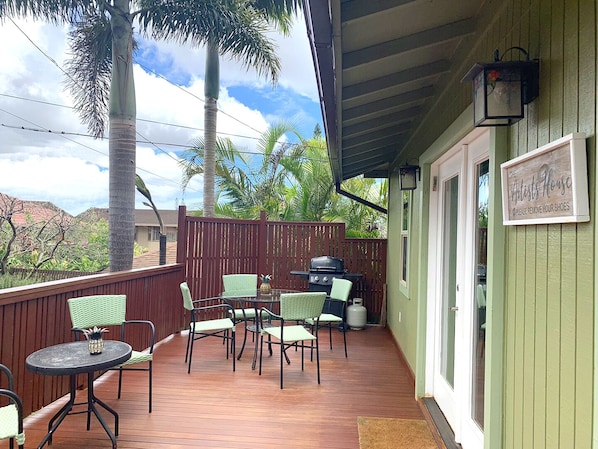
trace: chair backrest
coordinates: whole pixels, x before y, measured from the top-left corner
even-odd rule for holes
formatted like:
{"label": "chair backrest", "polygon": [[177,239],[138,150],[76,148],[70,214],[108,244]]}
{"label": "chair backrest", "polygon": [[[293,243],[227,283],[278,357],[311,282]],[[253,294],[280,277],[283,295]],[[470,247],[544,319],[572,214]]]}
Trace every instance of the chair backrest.
{"label": "chair backrest", "polygon": [[485,307],[486,307],[486,299],[484,291],[483,286],[482,284],[477,284],[476,291],[476,299],[478,308]]}
{"label": "chair backrest", "polygon": [[256,296],[258,280],[257,274],[228,274],[222,276],[224,291],[223,296],[233,293],[236,296]]}
{"label": "chair backrest", "polygon": [[319,317],[322,312],[326,298],[326,292],[302,292],[300,293],[288,293],[280,295],[280,313],[283,319],[288,320],[302,320]]}
{"label": "chair backrest", "polygon": [[[23,428],[23,407],[21,398],[14,391],[14,381],[12,373],[9,368],[4,365],[0,364],[0,373],[5,375],[0,377],[0,395],[3,399],[7,399],[11,402],[7,405],[0,406],[0,440],[8,438],[14,438],[19,447],[23,447],[25,440],[25,434]],[[6,377],[8,381],[8,386],[2,378]],[[10,448],[14,447],[11,441]]]}
{"label": "chair backrest", "polygon": [[0,364],[0,373],[4,373],[5,376],[7,380],[7,381],[6,385],[1,375],[0,378],[0,388],[2,389],[6,389],[12,391],[14,391],[14,384],[12,372],[10,370],[7,366]]}
{"label": "chair backrest", "polygon": [[126,295],[95,295],[89,296],[70,298],[68,304],[73,328],[85,329],[95,326],[121,325],[125,321],[126,311]]}
{"label": "chair backrest", "polygon": [[193,305],[193,300],[187,283],[185,282],[184,282],[180,284],[180,288],[182,293],[184,306],[186,310],[193,310],[194,306]]}
{"label": "chair backrest", "polygon": [[352,288],[353,283],[349,280],[340,278],[333,278],[333,280],[330,294],[330,298],[344,301],[348,301]]}

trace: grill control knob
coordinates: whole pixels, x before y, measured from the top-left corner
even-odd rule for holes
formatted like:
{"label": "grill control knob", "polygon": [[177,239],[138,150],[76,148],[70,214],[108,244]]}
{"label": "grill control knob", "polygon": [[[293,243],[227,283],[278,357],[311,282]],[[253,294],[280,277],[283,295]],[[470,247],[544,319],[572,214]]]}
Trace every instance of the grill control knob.
{"label": "grill control knob", "polygon": [[319,281],[319,276],[313,276],[313,282],[315,282]]}
{"label": "grill control knob", "polygon": [[328,282],[328,277],[326,276],[323,277],[323,282]]}

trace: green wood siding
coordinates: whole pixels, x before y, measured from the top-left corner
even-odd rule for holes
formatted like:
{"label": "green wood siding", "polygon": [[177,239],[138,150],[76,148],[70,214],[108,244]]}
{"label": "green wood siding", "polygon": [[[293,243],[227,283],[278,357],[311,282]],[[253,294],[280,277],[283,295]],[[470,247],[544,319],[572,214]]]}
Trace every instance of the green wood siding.
{"label": "green wood siding", "polygon": [[[508,227],[506,235],[505,323],[504,384],[504,448],[592,448],[594,321],[594,216],[591,223]],[[540,97],[526,109],[526,118],[510,128],[509,158],[516,157],[570,133],[581,131],[589,136],[587,143],[589,157],[590,179],[594,179],[596,73],[595,68],[595,1],[513,1],[497,22],[498,35],[505,36],[505,46],[520,45],[541,59]]]}
{"label": "green wood siding", "polygon": [[[592,448],[594,321],[594,215],[590,223],[507,227],[505,296],[504,413],[504,448]],[[513,158],[572,132],[585,132],[589,137],[587,142],[590,179],[594,179],[596,75],[595,64],[596,3],[592,1],[559,1],[515,2],[505,10],[505,20],[499,20],[500,35],[513,34],[507,45],[521,45],[541,58],[540,97],[527,108],[526,118],[510,129],[509,157]],[[525,10],[509,19],[509,10],[516,11],[520,4]],[[514,27],[511,34],[508,25],[512,19]]]}
{"label": "green wood siding", "polygon": [[[594,401],[598,394],[594,391],[595,333],[596,213],[596,100],[597,2],[593,0],[508,0],[485,2],[480,16],[474,49],[463,63],[461,72],[452,74],[444,97],[438,104],[433,117],[428,117],[410,143],[406,153],[416,154],[431,146],[471,103],[470,85],[460,83],[460,78],[475,61],[490,61],[496,47],[501,53],[511,46],[520,46],[528,50],[531,57],[540,59],[540,96],[526,108],[526,118],[508,128],[507,150],[509,160],[573,132],[584,132],[587,137],[591,219],[590,223],[510,226],[505,229],[504,278],[490,280],[503,283],[504,297],[494,298],[494,307],[502,307],[504,322],[490,324],[503,328],[502,353],[492,362],[491,369],[502,370],[501,443],[486,440],[485,448],[525,449],[536,448],[592,448],[594,420]],[[425,273],[419,271],[420,287],[425,286]],[[409,343],[404,335],[400,346]],[[500,220],[500,205],[496,205],[498,214]],[[416,257],[428,257],[422,252]]]}

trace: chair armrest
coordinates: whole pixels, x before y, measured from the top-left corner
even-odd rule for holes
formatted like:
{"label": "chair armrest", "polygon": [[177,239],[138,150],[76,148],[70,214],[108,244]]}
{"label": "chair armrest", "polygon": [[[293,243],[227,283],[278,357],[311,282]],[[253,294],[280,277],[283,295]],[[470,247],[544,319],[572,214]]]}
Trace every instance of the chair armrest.
{"label": "chair armrest", "polygon": [[322,313],[332,314],[342,318],[344,322],[346,315],[347,301],[342,300],[333,298],[327,297],[325,301]]}
{"label": "chair armrest", "polygon": [[235,311],[238,310],[242,313],[244,322],[245,321],[247,321],[247,317],[245,311],[245,306],[243,303],[243,299],[238,297],[223,297],[222,302],[230,306],[232,310],[231,314],[234,318],[235,314]]}
{"label": "chair armrest", "polygon": [[14,382],[12,373],[9,368],[4,365],[0,364],[0,371],[5,372],[3,373],[7,376],[8,382],[8,390],[13,390],[14,388]]}
{"label": "chair armrest", "polygon": [[[5,396],[9,398],[11,402],[15,404],[17,408],[19,420],[20,423],[22,423],[23,415],[23,407],[22,402],[19,396],[13,391],[5,389],[0,389],[0,395]],[[20,428],[18,432],[22,432],[22,428]]]}
{"label": "chair armrest", "polygon": [[205,299],[201,299],[193,301],[194,307],[191,311],[192,321],[201,321],[196,319],[196,315],[202,314],[208,314],[212,311],[215,311],[221,309],[224,316],[230,318],[231,313],[234,317],[234,309],[231,305],[226,302],[221,300],[221,298],[209,298]]}
{"label": "chair armrest", "polygon": [[74,335],[75,341],[79,341],[81,335],[85,335],[84,330],[79,328],[72,328],[71,331],[72,331]]}
{"label": "chair armrest", "polygon": [[131,325],[141,325],[147,327],[151,336],[151,343],[149,349],[149,354],[153,353],[153,349],[155,344],[155,327],[152,321],[146,320],[127,320],[122,323],[121,330],[121,338],[124,342],[125,334],[125,330],[126,326]]}
{"label": "chair armrest", "polygon": [[276,314],[267,308],[263,307],[260,310],[261,313],[266,313],[270,321],[272,317],[273,317],[280,320],[284,323],[284,320],[282,316],[277,314]]}

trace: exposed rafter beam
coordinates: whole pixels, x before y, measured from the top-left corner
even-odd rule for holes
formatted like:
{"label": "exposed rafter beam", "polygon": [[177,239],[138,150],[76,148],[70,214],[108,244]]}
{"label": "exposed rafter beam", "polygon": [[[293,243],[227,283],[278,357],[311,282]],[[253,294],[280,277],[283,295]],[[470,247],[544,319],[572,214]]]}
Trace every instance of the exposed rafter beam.
{"label": "exposed rafter beam", "polygon": [[393,96],[355,107],[346,109],[343,112],[343,122],[346,123],[351,120],[363,117],[365,115],[378,113],[387,110],[395,110],[403,108],[407,104],[422,101],[432,96],[434,92],[434,88],[431,86],[427,86],[420,89]]}
{"label": "exposed rafter beam", "polygon": [[462,20],[456,22],[389,41],[344,54],[343,57],[343,69],[346,69],[369,63],[382,58],[391,56],[427,46],[433,45],[453,39],[462,37],[475,32],[475,20],[470,18]]}
{"label": "exposed rafter beam", "polygon": [[345,166],[358,166],[361,162],[371,166],[389,163],[389,159],[396,155],[397,149],[396,145],[374,148],[370,151],[348,156],[344,159]]}
{"label": "exposed rafter beam", "polygon": [[392,128],[392,132],[388,133],[374,132],[347,139],[343,139],[342,146],[343,144],[343,158],[345,155],[345,150],[355,147],[360,147],[366,144],[370,146],[378,146],[391,145],[397,141],[398,137],[410,130],[412,126],[408,123],[405,123]]}
{"label": "exposed rafter beam", "polygon": [[354,125],[343,127],[343,135],[346,139],[351,136],[387,128],[395,126],[400,123],[406,121],[411,121],[421,112],[421,108],[415,107],[400,111],[374,118],[374,119],[362,121]]}
{"label": "exposed rafter beam", "polygon": [[370,1],[355,0],[342,3],[341,8],[341,17],[343,22],[361,18],[362,17],[383,11],[406,4],[411,3],[416,0],[380,0]]}
{"label": "exposed rafter beam", "polygon": [[400,72],[396,72],[388,75],[349,86],[343,88],[343,100],[349,100],[361,96],[367,95],[385,89],[391,88],[396,86],[442,74],[450,71],[450,61],[446,60],[441,60],[420,66],[414,67]]}

